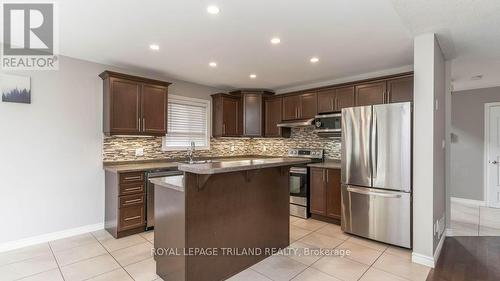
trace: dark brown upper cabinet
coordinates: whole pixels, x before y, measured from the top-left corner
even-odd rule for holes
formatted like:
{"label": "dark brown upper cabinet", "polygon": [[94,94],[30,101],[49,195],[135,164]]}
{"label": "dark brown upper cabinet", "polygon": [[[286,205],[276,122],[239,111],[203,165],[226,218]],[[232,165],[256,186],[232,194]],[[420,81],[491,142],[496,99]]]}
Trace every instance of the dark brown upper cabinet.
{"label": "dark brown upper cabinet", "polygon": [[220,93],[212,95],[213,103],[213,137],[236,137],[242,135],[242,119],[241,98],[237,96],[234,96],[227,94]]}
{"label": "dark brown upper cabinet", "polygon": [[310,92],[297,95],[292,95],[283,97],[283,120],[285,121],[302,119],[313,118],[317,113],[317,96],[315,92]]}
{"label": "dark brown upper cabinet", "polygon": [[313,93],[308,93],[300,95],[301,98],[300,115],[299,119],[304,119],[313,118],[316,116],[317,112],[317,95],[314,91]]}
{"label": "dark brown upper cabinet", "polygon": [[282,104],[283,118],[281,119],[286,120],[292,120],[299,119],[299,117],[300,97],[297,95],[292,95],[294,96],[289,96],[283,97]]}
{"label": "dark brown upper cabinet", "polygon": [[260,137],[264,136],[264,98],[273,95],[274,93],[266,91],[238,90],[240,91],[234,91],[229,94],[240,97],[242,104],[242,116],[243,120],[242,135],[248,137]]}
{"label": "dark brown upper cabinet", "polygon": [[413,76],[401,77],[403,78],[392,79],[387,81],[388,103],[409,102],[413,102]]}
{"label": "dark brown upper cabinet", "polygon": [[276,126],[282,122],[282,102],[283,98],[280,96],[273,96],[264,98],[264,121],[265,119],[264,128],[264,137],[290,137],[290,128],[283,128]]}
{"label": "dark brown upper cabinet", "polygon": [[106,135],[156,135],[161,136],[167,134],[167,117],[168,87],[170,83],[163,81],[128,75],[109,71],[105,71],[99,75],[103,80],[103,93],[103,130]]}
{"label": "dark brown upper cabinet", "polygon": [[326,113],[339,112],[343,108],[355,106],[355,102],[354,87],[350,86],[351,87],[347,87],[332,89],[327,89],[318,91],[317,96],[317,103],[318,113]]}
{"label": "dark brown upper cabinet", "polygon": [[387,85],[385,80],[380,82],[376,82],[358,85],[355,87],[355,91],[356,105],[359,106],[363,106],[379,104],[384,104],[386,100],[386,93]]}

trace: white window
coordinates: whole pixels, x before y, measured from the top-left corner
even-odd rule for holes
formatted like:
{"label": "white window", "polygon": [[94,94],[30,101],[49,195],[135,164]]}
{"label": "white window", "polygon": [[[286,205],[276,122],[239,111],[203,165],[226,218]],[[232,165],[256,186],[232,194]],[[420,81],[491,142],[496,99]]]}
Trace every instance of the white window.
{"label": "white window", "polygon": [[210,101],[206,100],[183,97],[181,96],[169,95],[168,106],[168,121],[167,134],[164,139],[163,146],[163,150],[184,150],[190,147],[191,142],[194,141],[197,149],[210,149]]}

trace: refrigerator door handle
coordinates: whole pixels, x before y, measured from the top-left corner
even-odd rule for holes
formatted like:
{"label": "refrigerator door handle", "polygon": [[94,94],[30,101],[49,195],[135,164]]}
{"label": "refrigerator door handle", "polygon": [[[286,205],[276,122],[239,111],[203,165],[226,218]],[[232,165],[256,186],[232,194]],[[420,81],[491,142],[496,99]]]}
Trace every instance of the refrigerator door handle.
{"label": "refrigerator door handle", "polygon": [[349,188],[348,186],[347,191],[360,194],[377,196],[381,197],[390,198],[401,198],[401,195],[399,194],[385,192],[381,192],[367,191],[362,189],[350,187]]}
{"label": "refrigerator door handle", "polygon": [[374,186],[375,179],[378,177],[378,122],[377,117],[376,110],[373,110],[372,114],[372,120],[371,141],[371,159],[372,173],[372,177],[373,181],[372,186]]}

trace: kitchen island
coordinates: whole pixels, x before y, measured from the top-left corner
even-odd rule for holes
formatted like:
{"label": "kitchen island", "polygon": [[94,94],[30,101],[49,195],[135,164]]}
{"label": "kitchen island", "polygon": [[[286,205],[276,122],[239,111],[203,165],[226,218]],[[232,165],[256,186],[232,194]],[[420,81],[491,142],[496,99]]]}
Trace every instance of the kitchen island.
{"label": "kitchen island", "polygon": [[309,163],[308,159],[292,158],[270,158],[249,160],[227,161],[199,164],[181,164],[178,169],[185,172],[183,176],[160,178],[152,180],[155,185],[155,242],[157,269],[157,274],[165,280],[223,280],[253,265],[276,251],[289,245],[289,169],[291,165]]}

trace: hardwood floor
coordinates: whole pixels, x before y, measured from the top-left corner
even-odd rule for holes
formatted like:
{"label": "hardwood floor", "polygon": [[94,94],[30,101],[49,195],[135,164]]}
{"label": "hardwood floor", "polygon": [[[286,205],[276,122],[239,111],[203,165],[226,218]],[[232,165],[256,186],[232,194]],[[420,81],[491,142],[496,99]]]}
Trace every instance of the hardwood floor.
{"label": "hardwood floor", "polygon": [[448,237],[444,242],[442,252],[435,268],[428,275],[427,281],[461,281],[470,280],[479,281],[500,280],[500,237],[467,237]]}

